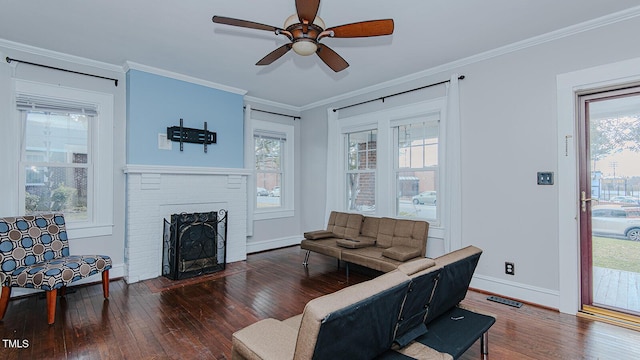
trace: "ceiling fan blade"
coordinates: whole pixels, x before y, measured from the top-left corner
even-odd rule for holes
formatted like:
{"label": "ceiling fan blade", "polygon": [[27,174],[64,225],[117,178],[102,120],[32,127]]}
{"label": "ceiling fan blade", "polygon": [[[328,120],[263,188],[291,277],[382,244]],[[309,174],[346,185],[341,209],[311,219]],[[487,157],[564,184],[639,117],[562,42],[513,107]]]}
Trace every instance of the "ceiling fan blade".
{"label": "ceiling fan blade", "polygon": [[212,21],[216,23],[235,26],[248,28],[261,30],[272,31],[283,30],[279,28],[272,26],[254,22],[226,17],[218,16],[213,16]]}
{"label": "ceiling fan blade", "polygon": [[257,62],[256,65],[268,65],[272,63],[279,58],[285,54],[292,48],[292,43],[288,43],[276,49]]}
{"label": "ceiling fan blade", "polygon": [[393,19],[385,19],[381,20],[374,20],[352,23],[326,29],[326,31],[333,31],[333,37],[340,38],[367,37],[389,35],[393,33],[394,29],[394,24]]}
{"label": "ceiling fan blade", "polygon": [[333,50],[324,44],[320,44],[316,53],[322,60],[326,64],[333,70],[337,72],[341,71],[347,68],[349,65],[344,59]]}
{"label": "ceiling fan blade", "polygon": [[320,0],[296,0],[295,3],[298,16],[301,23],[304,23],[305,19],[309,23],[313,23],[316,16],[319,8]]}

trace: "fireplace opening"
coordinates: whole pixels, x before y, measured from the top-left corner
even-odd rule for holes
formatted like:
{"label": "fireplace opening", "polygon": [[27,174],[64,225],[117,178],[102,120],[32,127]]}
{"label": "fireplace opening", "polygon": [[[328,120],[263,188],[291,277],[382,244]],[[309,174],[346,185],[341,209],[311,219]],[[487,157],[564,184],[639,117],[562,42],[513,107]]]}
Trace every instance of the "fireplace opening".
{"label": "fireplace opening", "polygon": [[226,262],[227,214],[226,209],[202,213],[183,213],[171,215],[170,221],[164,220],[163,251],[163,264],[162,275],[174,280],[184,279],[222,270],[225,268]]}

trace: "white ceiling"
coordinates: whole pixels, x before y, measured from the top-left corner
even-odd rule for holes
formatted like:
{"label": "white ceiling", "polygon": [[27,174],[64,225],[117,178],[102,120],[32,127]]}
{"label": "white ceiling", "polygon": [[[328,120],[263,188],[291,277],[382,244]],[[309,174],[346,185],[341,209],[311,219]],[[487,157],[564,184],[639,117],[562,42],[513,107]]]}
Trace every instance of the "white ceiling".
{"label": "white ceiling", "polygon": [[[395,32],[391,36],[349,39],[326,38],[322,40],[352,65],[341,73],[334,73],[316,56],[303,57],[290,52],[269,66],[260,67],[253,65],[265,55],[286,42],[286,38],[269,32],[215,24],[210,20],[214,14],[282,27],[285,18],[295,12],[295,0],[109,0],[34,0],[28,1],[0,0],[0,39],[6,40],[120,66],[129,61],[248,91],[246,95],[299,108],[333,97],[437,67],[461,59],[598,18],[637,7],[640,3],[636,0],[389,0],[323,0],[318,13],[329,27],[365,20],[391,18],[395,20]],[[629,12],[636,14],[640,11],[636,8]]]}

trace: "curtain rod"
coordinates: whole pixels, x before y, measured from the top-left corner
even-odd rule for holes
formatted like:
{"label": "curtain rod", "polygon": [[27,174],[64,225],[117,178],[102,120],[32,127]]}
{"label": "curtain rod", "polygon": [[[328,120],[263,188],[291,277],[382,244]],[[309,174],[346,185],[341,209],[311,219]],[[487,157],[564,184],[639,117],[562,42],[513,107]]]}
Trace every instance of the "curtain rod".
{"label": "curtain rod", "polygon": [[76,74],[99,78],[107,80],[114,81],[116,88],[118,85],[118,79],[110,78],[102,76],[86,73],[65,69],[46,65],[35,63],[17,59],[9,58],[11,57],[6,57],[6,63],[10,63],[13,61],[26,64],[45,68],[62,71]]}
{"label": "curtain rod", "polygon": [[[297,119],[301,119],[301,117],[299,116],[290,115],[286,114],[279,113],[263,110],[257,109],[252,107],[251,110],[254,111],[266,113],[276,115],[287,117],[290,117],[294,119],[294,121]],[[246,106],[242,107],[246,109]]]}
{"label": "curtain rod", "polygon": [[[400,95],[427,88],[443,84],[451,82],[447,80],[427,85],[412,89],[392,94],[365,101],[350,105],[345,106],[338,108],[333,109],[333,112],[344,109],[361,105],[371,102],[382,100],[383,103],[386,98],[388,98]],[[457,78],[461,80],[465,79],[465,75],[462,75]]]}

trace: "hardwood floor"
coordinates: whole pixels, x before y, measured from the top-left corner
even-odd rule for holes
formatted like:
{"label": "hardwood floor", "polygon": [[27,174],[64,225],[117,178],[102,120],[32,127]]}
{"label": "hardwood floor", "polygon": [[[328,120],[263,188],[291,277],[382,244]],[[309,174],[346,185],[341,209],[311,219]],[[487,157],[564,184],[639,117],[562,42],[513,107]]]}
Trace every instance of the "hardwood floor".
{"label": "hardwood floor", "polygon": [[[311,299],[366,280],[372,276],[351,271],[348,283],[343,268],[338,270],[335,259],[312,253],[308,270],[302,266],[303,252],[297,246],[253,255],[245,262],[229,264],[225,271],[193,279],[178,281],[159,278],[128,285],[122,280],[112,281],[109,301],[103,301],[100,284],[76,288],[58,301],[55,325],[48,326],[46,320],[46,301],[43,295],[11,300],[4,320],[0,322],[0,359],[230,359],[231,333],[265,317],[283,319],[301,313],[306,302]],[[487,295],[471,291],[463,302],[467,305],[497,315],[497,322],[489,332],[489,359],[640,359],[640,332],[572,316],[525,304],[521,309],[486,301]],[[464,360],[480,358],[480,345],[475,343],[463,356]]]}

